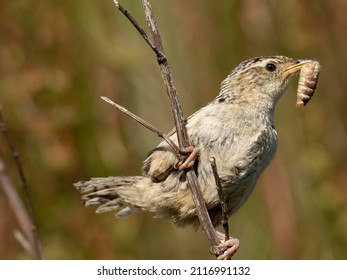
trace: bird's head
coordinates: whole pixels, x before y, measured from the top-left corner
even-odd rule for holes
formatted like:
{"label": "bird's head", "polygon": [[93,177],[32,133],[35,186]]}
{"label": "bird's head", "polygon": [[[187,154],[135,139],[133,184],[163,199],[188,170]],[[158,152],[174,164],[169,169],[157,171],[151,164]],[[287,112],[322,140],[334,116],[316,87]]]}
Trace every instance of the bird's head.
{"label": "bird's head", "polygon": [[224,98],[224,100],[232,102],[247,103],[255,105],[265,106],[268,108],[273,108],[286,89],[290,80],[297,73],[299,73],[303,65],[313,60],[294,59],[283,56],[263,56],[249,59],[239,64],[228,76],[221,84],[221,94],[216,98]]}

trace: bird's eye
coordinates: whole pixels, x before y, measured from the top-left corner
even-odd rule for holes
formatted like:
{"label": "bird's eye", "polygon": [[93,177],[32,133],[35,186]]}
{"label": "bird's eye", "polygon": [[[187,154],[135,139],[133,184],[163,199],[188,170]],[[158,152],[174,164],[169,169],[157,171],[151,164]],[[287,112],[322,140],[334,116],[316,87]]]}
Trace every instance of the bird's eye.
{"label": "bird's eye", "polygon": [[267,65],[265,66],[267,71],[272,72],[276,70],[276,66],[272,63],[267,63],[269,64],[265,64]]}

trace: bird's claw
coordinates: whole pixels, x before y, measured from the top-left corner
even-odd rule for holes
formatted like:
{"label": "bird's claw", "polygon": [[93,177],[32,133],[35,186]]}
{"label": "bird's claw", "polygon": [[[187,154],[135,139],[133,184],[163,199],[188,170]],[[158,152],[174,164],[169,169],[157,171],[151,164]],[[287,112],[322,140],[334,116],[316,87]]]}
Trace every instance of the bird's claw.
{"label": "bird's claw", "polygon": [[220,260],[230,260],[231,258],[237,251],[239,249],[240,243],[239,239],[231,237],[227,240],[225,240],[226,238],[225,234],[222,233],[218,231],[216,231],[217,236],[221,243],[217,246],[212,247],[211,245],[210,252],[216,255],[218,255],[217,259]]}
{"label": "bird's claw", "polygon": [[239,239],[235,238],[231,238],[224,242],[223,242],[217,246],[216,247],[215,249],[219,250],[219,252],[223,252],[216,258],[219,260],[230,260],[233,255],[238,251],[240,244],[240,243]]}
{"label": "bird's claw", "polygon": [[174,165],[174,167],[176,170],[180,170],[187,169],[191,167],[195,164],[195,161],[198,157],[199,153],[199,149],[192,146],[189,147],[180,149],[180,153],[185,154],[189,154],[186,158],[178,162]]}

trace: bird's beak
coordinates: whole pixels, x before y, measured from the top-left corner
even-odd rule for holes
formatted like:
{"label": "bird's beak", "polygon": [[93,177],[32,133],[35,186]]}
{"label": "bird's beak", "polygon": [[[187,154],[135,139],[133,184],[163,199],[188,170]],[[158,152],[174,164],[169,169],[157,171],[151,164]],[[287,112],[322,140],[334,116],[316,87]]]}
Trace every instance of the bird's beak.
{"label": "bird's beak", "polygon": [[314,61],[315,60],[302,59],[300,60],[296,60],[288,66],[285,68],[284,73],[286,77],[290,76],[291,75],[299,72],[304,64]]}

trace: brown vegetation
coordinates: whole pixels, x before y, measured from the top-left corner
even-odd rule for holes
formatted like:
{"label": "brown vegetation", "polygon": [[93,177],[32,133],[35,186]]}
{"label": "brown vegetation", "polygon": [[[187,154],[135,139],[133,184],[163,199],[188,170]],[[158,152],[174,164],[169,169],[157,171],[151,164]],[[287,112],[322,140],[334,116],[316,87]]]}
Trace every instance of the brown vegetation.
{"label": "brown vegetation", "polygon": [[[27,1],[2,1],[0,12],[0,104],[13,140],[20,154],[32,195],[44,254],[47,259],[205,259],[214,257],[207,253],[208,242],[203,234],[189,229],[177,229],[168,222],[154,219],[148,214],[142,214],[123,220],[114,219],[111,215],[95,215],[93,209],[86,209],[81,205],[79,195],[72,186],[73,182],[95,176],[138,174],[146,152],[161,140],[99,99],[101,95],[109,97],[152,123],[162,131],[168,131],[174,126],[158,68],[151,52],[129,23],[116,9],[111,1],[39,1],[34,6]],[[185,114],[189,115],[216,96],[222,79],[241,61],[252,56],[281,54],[292,57],[319,59],[322,68],[315,96],[305,108],[295,109],[296,87],[295,83],[280,102],[276,115],[276,125],[279,135],[279,150],[275,159],[258,184],[254,194],[244,207],[230,221],[230,233],[241,239],[241,247],[235,259],[347,259],[347,132],[345,63],[347,63],[347,39],[345,35],[347,2],[342,0],[324,1],[307,0],[303,1],[218,1],[217,5],[209,1],[190,0],[186,1],[154,1],[153,5]],[[0,245],[0,259],[15,259],[28,257],[15,240],[13,232],[18,226],[2,191],[0,191]],[[0,151],[13,182],[21,186],[10,153],[1,137]],[[127,8],[146,26],[141,5],[135,1],[126,1]]]}

